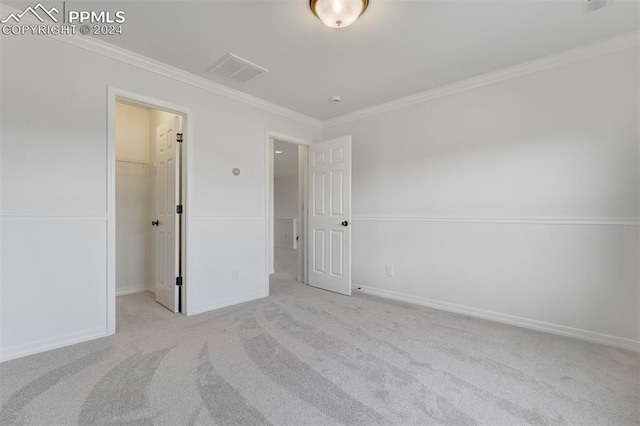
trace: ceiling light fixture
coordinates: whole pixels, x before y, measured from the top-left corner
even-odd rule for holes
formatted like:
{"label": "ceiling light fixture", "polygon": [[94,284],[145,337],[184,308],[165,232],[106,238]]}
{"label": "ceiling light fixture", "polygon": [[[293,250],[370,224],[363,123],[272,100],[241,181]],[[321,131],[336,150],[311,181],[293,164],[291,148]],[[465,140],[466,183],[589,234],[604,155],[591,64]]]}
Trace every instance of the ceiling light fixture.
{"label": "ceiling light fixture", "polygon": [[278,154],[282,154],[282,151],[276,150],[275,153]]}
{"label": "ceiling light fixture", "polygon": [[366,9],[369,2],[368,0],[310,0],[310,7],[313,13],[327,26],[333,28],[343,28],[353,24]]}

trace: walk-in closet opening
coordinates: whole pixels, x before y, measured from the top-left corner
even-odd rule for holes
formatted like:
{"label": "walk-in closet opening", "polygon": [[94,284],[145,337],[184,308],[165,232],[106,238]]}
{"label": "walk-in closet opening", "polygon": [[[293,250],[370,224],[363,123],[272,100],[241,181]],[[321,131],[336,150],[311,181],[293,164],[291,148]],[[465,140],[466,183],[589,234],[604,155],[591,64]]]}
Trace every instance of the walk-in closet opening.
{"label": "walk-in closet opening", "polygon": [[118,100],[116,104],[115,137],[116,147],[115,188],[116,258],[116,291],[117,331],[142,322],[154,321],[180,311],[181,252],[182,212],[183,207],[181,178],[182,174],[181,148],[183,116],[142,105]]}

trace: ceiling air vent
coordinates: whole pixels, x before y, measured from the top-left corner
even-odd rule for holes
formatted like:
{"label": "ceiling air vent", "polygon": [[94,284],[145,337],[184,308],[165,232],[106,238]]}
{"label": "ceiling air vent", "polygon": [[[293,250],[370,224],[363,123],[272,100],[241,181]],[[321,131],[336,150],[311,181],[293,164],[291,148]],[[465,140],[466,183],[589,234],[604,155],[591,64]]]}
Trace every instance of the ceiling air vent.
{"label": "ceiling air vent", "polygon": [[231,53],[228,53],[207,69],[208,72],[218,76],[222,76],[241,83],[245,83],[261,74],[269,72],[268,70],[252,63]]}
{"label": "ceiling air vent", "polygon": [[588,13],[596,11],[612,4],[614,0],[583,0],[583,14],[588,14]]}

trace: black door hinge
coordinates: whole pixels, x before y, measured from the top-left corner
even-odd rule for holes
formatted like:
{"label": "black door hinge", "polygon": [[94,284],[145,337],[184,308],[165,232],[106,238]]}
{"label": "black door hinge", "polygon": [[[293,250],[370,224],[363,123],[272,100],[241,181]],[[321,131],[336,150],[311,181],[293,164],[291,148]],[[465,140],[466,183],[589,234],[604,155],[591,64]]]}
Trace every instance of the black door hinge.
{"label": "black door hinge", "polygon": [[177,277],[176,278],[176,286],[182,286],[183,281],[183,277],[181,276]]}
{"label": "black door hinge", "polygon": [[182,214],[183,212],[183,205],[177,205],[176,208],[176,213],[178,214]]}
{"label": "black door hinge", "polygon": [[178,143],[182,143],[183,141],[183,133],[176,133],[176,140]]}

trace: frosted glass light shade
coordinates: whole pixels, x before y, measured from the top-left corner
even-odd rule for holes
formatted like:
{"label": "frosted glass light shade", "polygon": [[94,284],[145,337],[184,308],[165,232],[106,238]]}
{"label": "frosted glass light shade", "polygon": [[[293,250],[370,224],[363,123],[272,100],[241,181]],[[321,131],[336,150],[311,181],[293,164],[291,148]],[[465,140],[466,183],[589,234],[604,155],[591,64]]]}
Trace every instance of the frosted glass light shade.
{"label": "frosted glass light shade", "polygon": [[310,6],[315,15],[327,26],[333,28],[344,28],[354,23],[360,15],[364,12],[368,5],[368,0],[310,0]]}

